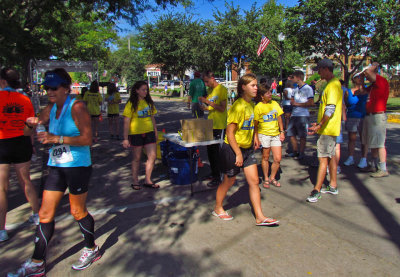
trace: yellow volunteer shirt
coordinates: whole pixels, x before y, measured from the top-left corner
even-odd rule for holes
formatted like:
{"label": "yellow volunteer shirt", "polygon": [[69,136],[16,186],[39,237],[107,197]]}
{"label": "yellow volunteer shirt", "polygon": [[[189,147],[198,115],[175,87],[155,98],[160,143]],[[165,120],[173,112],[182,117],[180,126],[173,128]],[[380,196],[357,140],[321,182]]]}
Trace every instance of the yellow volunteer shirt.
{"label": "yellow volunteer shirt", "polygon": [[[254,130],[254,106],[253,102],[248,103],[242,98],[238,98],[240,99],[236,100],[228,112],[227,124],[236,123],[238,128],[235,134],[235,138],[240,148],[249,148],[252,146]],[[224,142],[228,144],[227,136],[225,136]]]}
{"label": "yellow volunteer shirt", "polygon": [[156,109],[151,110],[150,107],[145,100],[139,100],[138,106],[137,110],[133,112],[132,108],[132,104],[129,100],[125,107],[122,115],[131,119],[130,125],[130,129],[129,134],[131,135],[138,134],[142,134],[154,131],[153,123],[151,117],[157,113]]}
{"label": "yellow volunteer shirt", "polygon": [[334,76],[328,83],[325,89],[321,98],[321,103],[319,107],[318,116],[318,122],[321,121],[325,111],[325,107],[328,105],[335,105],[335,111],[327,123],[326,123],[318,130],[318,134],[323,135],[335,136],[339,136],[341,127],[342,103],[343,94],[340,81]]}
{"label": "yellow volunteer shirt", "polygon": [[276,136],[280,134],[278,119],[283,113],[283,111],[280,106],[277,102],[272,100],[270,103],[265,103],[261,102],[256,105],[254,109],[254,120],[258,122],[258,133],[269,136]]}
{"label": "yellow volunteer shirt", "polygon": [[87,103],[87,107],[90,115],[99,115],[100,113],[100,105],[102,102],[102,98],[100,94],[101,93],[95,93],[88,91],[87,91],[84,96],[83,100]]}
{"label": "yellow volunteer shirt", "polygon": [[121,99],[120,94],[121,93],[117,92],[112,95],[106,95],[106,99],[108,103],[108,107],[107,105],[108,110],[108,114],[119,114],[119,102]]}
{"label": "yellow volunteer shirt", "polygon": [[[208,119],[212,119],[213,121],[213,129],[225,129],[227,125],[227,109],[223,112],[214,109],[213,107],[209,106],[208,108],[209,112]],[[216,104],[220,105],[222,101],[226,101],[228,93],[227,88],[220,84],[219,85],[215,87],[207,97],[208,100]]]}

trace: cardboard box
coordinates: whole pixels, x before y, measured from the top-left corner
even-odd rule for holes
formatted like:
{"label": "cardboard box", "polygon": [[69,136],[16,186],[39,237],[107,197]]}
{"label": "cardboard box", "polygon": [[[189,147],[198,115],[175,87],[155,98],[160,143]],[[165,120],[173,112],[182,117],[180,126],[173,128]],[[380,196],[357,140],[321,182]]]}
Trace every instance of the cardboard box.
{"label": "cardboard box", "polygon": [[182,140],[188,142],[199,142],[204,141],[213,140],[213,120],[203,119],[183,119],[185,120],[181,120],[182,134]]}

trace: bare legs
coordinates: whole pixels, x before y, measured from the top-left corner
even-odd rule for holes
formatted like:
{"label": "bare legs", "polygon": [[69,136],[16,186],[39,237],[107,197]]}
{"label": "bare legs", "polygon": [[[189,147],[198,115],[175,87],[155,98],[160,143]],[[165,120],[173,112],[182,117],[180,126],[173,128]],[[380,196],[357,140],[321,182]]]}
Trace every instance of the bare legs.
{"label": "bare legs", "polygon": [[[151,177],[155,162],[156,156],[156,145],[155,143],[151,143],[144,146],[144,147],[146,151],[147,159],[145,167],[146,176],[145,174],[145,183],[148,184],[152,184]],[[139,172],[139,168],[142,151],[143,147],[132,147],[132,152],[133,156],[132,163],[132,172],[133,184],[138,186],[139,182],[138,178]]]}
{"label": "bare legs", "polygon": [[273,162],[271,168],[271,173],[270,178],[271,180],[275,179],[275,177],[279,169],[282,156],[281,146],[272,146],[274,147],[267,148],[263,148],[262,155],[262,160],[261,164],[265,180],[268,180],[269,172],[269,159],[271,150],[272,150],[273,158]]}
{"label": "bare legs", "polygon": [[[249,185],[249,194],[251,203],[255,213],[256,219],[256,223],[262,223],[266,218],[262,212],[261,203],[261,199],[260,192],[258,174],[257,167],[255,164],[244,168],[244,172],[247,182]],[[219,186],[216,193],[216,201],[215,205],[214,210],[217,214],[222,214],[225,212],[223,206],[223,201],[226,196],[228,190],[234,183],[237,177],[228,177],[225,173],[223,181]]]}

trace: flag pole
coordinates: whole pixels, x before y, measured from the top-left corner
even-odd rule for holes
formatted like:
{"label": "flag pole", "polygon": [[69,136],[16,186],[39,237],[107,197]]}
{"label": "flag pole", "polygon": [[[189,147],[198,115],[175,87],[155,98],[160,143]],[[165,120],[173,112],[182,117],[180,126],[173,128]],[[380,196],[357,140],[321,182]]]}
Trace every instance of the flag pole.
{"label": "flag pole", "polygon": [[[279,52],[281,52],[281,50],[269,39],[270,42],[268,43],[270,44]],[[265,35],[259,31],[259,35],[260,33],[263,37]]]}

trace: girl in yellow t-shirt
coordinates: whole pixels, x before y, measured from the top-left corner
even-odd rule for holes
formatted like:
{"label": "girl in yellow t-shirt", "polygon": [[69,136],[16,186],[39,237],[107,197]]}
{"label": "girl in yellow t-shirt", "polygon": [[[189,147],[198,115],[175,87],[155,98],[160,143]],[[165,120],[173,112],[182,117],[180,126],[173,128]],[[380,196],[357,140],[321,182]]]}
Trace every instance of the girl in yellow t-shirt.
{"label": "girl in yellow t-shirt", "polygon": [[123,113],[124,119],[124,133],[123,148],[132,148],[132,170],[133,184],[131,184],[132,189],[137,190],[141,189],[138,178],[139,166],[143,147],[145,148],[147,156],[145,179],[144,186],[156,189],[158,189],[159,185],[152,182],[151,177],[156,157],[156,142],[158,137],[156,123],[154,116],[157,112],[153,101],[150,96],[148,84],[144,81],[138,81],[133,86],[131,90],[130,97],[126,105]]}
{"label": "girl in yellow t-shirt", "polygon": [[107,109],[108,113],[107,113],[109,129],[110,134],[110,138],[113,139],[115,135],[116,140],[119,140],[119,103],[121,103],[121,98],[119,92],[118,92],[115,84],[113,83],[109,83],[107,87],[106,102],[107,100]]}
{"label": "girl in yellow t-shirt", "polygon": [[234,218],[226,212],[223,207],[223,201],[229,189],[236,181],[236,175],[240,173],[240,168],[243,168],[246,179],[249,186],[249,190],[250,200],[254,210],[256,218],[256,225],[261,226],[277,224],[279,221],[272,218],[268,218],[262,213],[257,164],[257,162],[254,156],[253,144],[254,124],[254,106],[251,99],[257,95],[257,80],[255,74],[246,74],[239,79],[237,89],[239,97],[228,112],[226,135],[225,140],[221,148],[222,170],[224,177],[223,181],[217,189],[215,206],[212,214],[222,220],[231,220]]}
{"label": "girl in yellow t-shirt", "polygon": [[[280,162],[282,157],[282,142],[285,138],[282,117],[283,111],[278,103],[272,100],[272,88],[268,85],[258,87],[257,97],[260,101],[256,106],[254,112],[254,125],[255,133],[254,140],[255,148],[262,147],[262,160],[261,164],[264,176],[263,188],[269,188],[271,184],[277,187],[281,186],[279,182],[275,178],[276,175],[280,166]],[[269,179],[269,160],[271,149],[273,156],[273,163],[271,167],[271,174]]]}
{"label": "girl in yellow t-shirt", "polygon": [[98,129],[100,114],[101,116],[100,110],[100,106],[102,102],[102,97],[99,92],[99,85],[97,81],[93,81],[90,86],[89,91],[86,92],[83,98],[87,105],[88,110],[92,120],[93,140],[96,144],[98,141]]}

